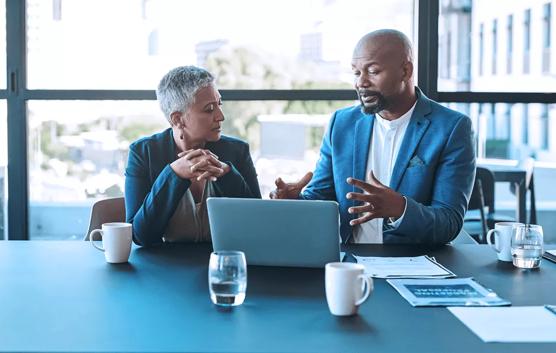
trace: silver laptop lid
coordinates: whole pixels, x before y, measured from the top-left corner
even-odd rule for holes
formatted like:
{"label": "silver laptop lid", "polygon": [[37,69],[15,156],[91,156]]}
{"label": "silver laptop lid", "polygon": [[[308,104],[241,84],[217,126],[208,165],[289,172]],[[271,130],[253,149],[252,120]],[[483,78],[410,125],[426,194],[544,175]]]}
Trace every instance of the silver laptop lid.
{"label": "silver laptop lid", "polygon": [[285,200],[270,200],[235,198],[207,198],[207,204],[213,247],[215,251],[226,250],[239,250],[244,252],[248,265],[315,267],[322,267],[329,262],[339,261],[340,241],[338,204],[333,201]]}

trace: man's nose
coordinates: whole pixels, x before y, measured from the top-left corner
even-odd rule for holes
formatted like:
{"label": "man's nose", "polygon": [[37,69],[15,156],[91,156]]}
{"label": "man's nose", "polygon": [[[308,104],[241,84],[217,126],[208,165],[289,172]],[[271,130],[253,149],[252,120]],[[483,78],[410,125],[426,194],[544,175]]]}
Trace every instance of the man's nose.
{"label": "man's nose", "polygon": [[356,80],[356,86],[365,88],[370,87],[371,83],[367,74],[362,73]]}

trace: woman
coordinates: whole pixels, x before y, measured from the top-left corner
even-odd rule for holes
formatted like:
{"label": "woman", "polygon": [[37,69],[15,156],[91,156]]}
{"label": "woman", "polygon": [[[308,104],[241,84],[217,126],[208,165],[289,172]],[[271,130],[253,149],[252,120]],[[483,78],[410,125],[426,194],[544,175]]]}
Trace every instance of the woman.
{"label": "woman", "polygon": [[156,92],[159,103],[171,127],[160,133],[139,140],[131,144],[126,171],[125,192],[126,218],[133,226],[133,238],[138,245],[147,246],[168,241],[211,241],[205,199],[212,196],[261,198],[255,169],[250,156],[248,144],[238,139],[221,135],[221,125],[224,120],[221,97],[214,85],[214,77],[206,70],[192,66],[174,68],[162,78]]}

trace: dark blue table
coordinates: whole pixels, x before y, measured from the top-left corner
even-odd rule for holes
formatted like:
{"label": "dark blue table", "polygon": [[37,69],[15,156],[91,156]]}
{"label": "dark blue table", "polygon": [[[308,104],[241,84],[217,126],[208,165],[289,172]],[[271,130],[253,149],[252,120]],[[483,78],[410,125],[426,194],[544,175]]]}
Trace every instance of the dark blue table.
{"label": "dark blue table", "polygon": [[[210,244],[186,244],[133,250],[129,264],[117,265],[106,264],[102,254],[85,242],[55,241],[0,241],[0,351],[65,352],[369,352],[524,352],[529,351],[556,352],[556,344],[485,344],[444,308],[413,308],[383,280],[375,280],[375,291],[367,302],[362,305],[359,316],[340,319],[329,314],[324,293],[324,270],[317,269],[249,267],[247,297],[244,305],[230,311],[220,310],[210,302],[207,283],[207,268]],[[522,272],[509,264],[497,262],[494,252],[485,245],[459,245],[428,249],[412,246],[365,245],[349,247],[360,255],[431,255],[460,276],[473,276],[481,283],[518,305],[556,304],[556,264],[544,260],[540,271]]]}

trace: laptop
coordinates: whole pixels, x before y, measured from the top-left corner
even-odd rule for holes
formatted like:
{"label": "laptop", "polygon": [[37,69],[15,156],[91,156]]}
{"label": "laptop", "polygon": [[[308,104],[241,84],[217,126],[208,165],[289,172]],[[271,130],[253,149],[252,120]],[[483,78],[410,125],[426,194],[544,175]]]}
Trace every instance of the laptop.
{"label": "laptop", "polygon": [[323,267],[326,263],[340,260],[339,212],[337,203],[333,201],[291,200],[271,200],[236,198],[207,198],[207,204],[213,247],[214,251],[231,250],[239,250],[245,252],[247,265],[307,267]]}

